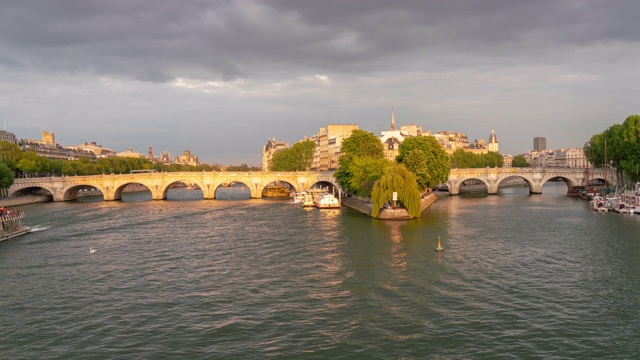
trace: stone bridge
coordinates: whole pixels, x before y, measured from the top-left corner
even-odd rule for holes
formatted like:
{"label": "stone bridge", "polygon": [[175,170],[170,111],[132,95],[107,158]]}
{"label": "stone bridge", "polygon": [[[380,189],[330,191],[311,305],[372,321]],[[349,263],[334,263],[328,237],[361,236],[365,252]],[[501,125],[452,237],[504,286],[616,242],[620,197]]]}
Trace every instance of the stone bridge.
{"label": "stone bridge", "polygon": [[559,178],[565,181],[569,189],[574,186],[586,186],[588,182],[595,180],[601,180],[610,185],[616,185],[616,179],[612,169],[608,169],[562,168],[475,168],[471,169],[452,169],[446,184],[451,195],[459,195],[461,186],[465,180],[476,179],[482,182],[487,186],[488,194],[497,194],[500,184],[505,180],[511,178],[523,178],[528,184],[530,193],[535,194],[540,194],[545,183],[551,179]]}
{"label": "stone bridge", "polygon": [[331,172],[242,172],[155,172],[134,174],[50,177],[16,179],[14,183],[9,189],[9,196],[19,196],[31,190],[37,190],[44,189],[52,195],[54,201],[67,201],[76,199],[79,191],[90,187],[100,190],[105,201],[118,200],[122,198],[123,189],[131,184],[140,184],[150,189],[153,200],[162,200],[167,198],[168,189],[174,184],[181,183],[188,185],[197,185],[202,191],[204,199],[215,199],[215,193],[219,186],[227,186],[234,183],[242,183],[250,189],[251,198],[261,198],[264,188],[275,183],[288,183],[296,192],[316,186],[339,188]]}

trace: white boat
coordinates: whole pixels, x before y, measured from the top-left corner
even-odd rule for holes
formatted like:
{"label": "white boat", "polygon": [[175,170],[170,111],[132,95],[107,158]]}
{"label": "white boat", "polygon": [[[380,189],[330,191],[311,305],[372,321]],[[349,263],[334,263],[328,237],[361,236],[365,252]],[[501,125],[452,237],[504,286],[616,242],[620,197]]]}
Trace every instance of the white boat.
{"label": "white boat", "polygon": [[302,207],[311,207],[315,206],[313,195],[309,193],[305,193],[303,200],[301,201]]}
{"label": "white boat", "polygon": [[0,231],[0,241],[7,240],[31,232],[31,228],[26,226],[22,225],[21,220],[25,217],[24,212],[18,210],[4,209],[3,207],[3,213],[0,217],[0,220],[2,224],[2,228]]}
{"label": "white boat", "polygon": [[330,194],[321,194],[317,199],[315,203],[316,208],[321,209],[336,209],[341,207],[341,205],[337,198],[334,195]]}
{"label": "white boat", "polygon": [[292,197],[292,202],[295,203],[300,203],[304,202],[305,197],[307,194],[306,190],[301,192],[292,192],[290,196]]}
{"label": "white boat", "polygon": [[609,210],[608,209],[605,205],[605,199],[600,196],[594,196],[590,202],[590,205],[593,210],[601,212],[606,212]]}

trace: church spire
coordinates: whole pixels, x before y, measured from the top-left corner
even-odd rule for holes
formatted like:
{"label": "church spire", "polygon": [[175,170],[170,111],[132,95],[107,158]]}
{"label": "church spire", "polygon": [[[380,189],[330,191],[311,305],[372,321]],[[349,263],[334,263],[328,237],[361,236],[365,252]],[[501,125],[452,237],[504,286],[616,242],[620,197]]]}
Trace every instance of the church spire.
{"label": "church spire", "polygon": [[395,126],[394,109],[392,105],[391,127],[390,131],[391,130],[395,130]]}

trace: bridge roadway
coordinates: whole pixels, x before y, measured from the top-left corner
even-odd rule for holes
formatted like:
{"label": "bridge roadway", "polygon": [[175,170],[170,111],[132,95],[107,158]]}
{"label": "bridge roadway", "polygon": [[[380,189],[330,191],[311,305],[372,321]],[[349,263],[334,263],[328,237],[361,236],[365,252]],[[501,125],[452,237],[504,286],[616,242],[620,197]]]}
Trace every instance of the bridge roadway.
{"label": "bridge roadway", "polygon": [[[339,187],[331,172],[250,172],[246,173],[222,172],[172,172],[170,173],[145,173],[139,174],[49,177],[17,179],[9,190],[9,196],[18,196],[30,190],[44,189],[51,193],[54,201],[62,201],[75,200],[80,189],[94,187],[101,191],[105,201],[121,199],[124,188],[131,184],[140,184],[151,190],[153,200],[166,199],[168,190],[172,184],[180,183],[199,186],[205,199],[215,199],[216,189],[221,186],[227,186],[232,183],[242,183],[250,189],[251,198],[261,198],[264,187],[277,182],[290,184],[294,190],[299,191],[310,188],[315,185]],[[458,195],[465,180],[476,179],[485,183],[489,194],[497,194],[500,183],[509,178],[522,178],[528,183],[530,193],[537,194],[542,193],[542,186],[552,178],[560,178],[566,182],[568,187],[586,185],[588,180],[600,179],[615,185],[615,177],[604,169],[587,169],[557,168],[479,168],[474,169],[452,169],[446,184],[451,195]]]}
{"label": "bridge roadway", "polygon": [[331,186],[338,188],[337,182],[333,177],[332,172],[222,172],[159,172],[155,173],[121,174],[103,175],[27,178],[16,179],[14,183],[9,189],[9,196],[18,196],[32,190],[44,189],[53,195],[53,201],[67,201],[77,199],[78,192],[83,188],[92,187],[101,191],[105,201],[118,200],[122,198],[122,194],[125,187],[131,184],[140,184],[150,189],[153,200],[162,200],[167,198],[168,189],[173,185],[179,183],[199,186],[205,199],[215,199],[216,189],[221,186],[227,186],[233,183],[242,183],[250,189],[251,198],[261,198],[264,188],[277,182],[290,184],[294,190],[299,191],[309,188],[317,184],[324,187]]}

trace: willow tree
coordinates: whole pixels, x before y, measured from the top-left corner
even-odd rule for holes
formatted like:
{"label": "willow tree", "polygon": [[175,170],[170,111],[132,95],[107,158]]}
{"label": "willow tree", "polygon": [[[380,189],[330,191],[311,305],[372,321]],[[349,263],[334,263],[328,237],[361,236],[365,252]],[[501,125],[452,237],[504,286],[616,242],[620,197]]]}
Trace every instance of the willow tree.
{"label": "willow tree", "polygon": [[393,199],[393,193],[397,191],[397,199],[402,207],[406,209],[410,217],[414,218],[420,216],[420,208],[421,204],[420,191],[417,181],[416,176],[403,165],[399,164],[388,167],[380,179],[374,184],[371,197],[373,202],[372,213],[372,217],[377,217],[380,213],[380,211],[384,205]]}

